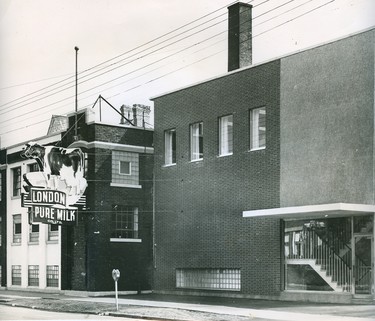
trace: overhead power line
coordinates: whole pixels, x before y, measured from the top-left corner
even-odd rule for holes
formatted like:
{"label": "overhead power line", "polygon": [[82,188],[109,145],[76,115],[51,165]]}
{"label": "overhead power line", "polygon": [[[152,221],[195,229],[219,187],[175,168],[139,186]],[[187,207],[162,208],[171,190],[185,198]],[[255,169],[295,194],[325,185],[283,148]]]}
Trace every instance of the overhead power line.
{"label": "overhead power line", "polygon": [[[145,43],[123,53],[105,61],[80,72],[79,75],[81,75],[87,72],[105,64],[123,56],[128,54],[156,41],[157,41],[182,29],[215,13],[227,7],[228,6],[223,6],[190,22],[179,27],[162,35],[155,38]],[[74,78],[74,74],[72,76],[60,81],[40,89],[31,93],[25,95],[1,105],[0,108],[24,98],[49,88],[67,81],[68,80]],[[228,5],[229,6],[237,2],[236,0]],[[189,31],[197,27],[199,26],[190,29],[184,32]],[[217,18],[217,17],[209,20],[210,21]],[[208,23],[206,21],[202,24]],[[247,3],[253,2],[252,0]],[[165,39],[162,43],[166,41]],[[270,1],[268,0],[265,2]],[[181,35],[182,33],[178,34]],[[219,17],[222,15],[218,16]]]}
{"label": "overhead power line", "polygon": [[[110,98],[116,96],[123,93],[128,92],[135,89],[164,77],[194,64],[207,59],[223,51],[223,50],[220,51],[213,54],[198,60],[190,64],[167,73],[150,80],[144,83],[135,86],[125,91],[123,91],[108,98]],[[325,6],[335,1],[336,0],[331,0],[314,8],[303,13],[297,16],[275,26],[265,31],[253,36],[253,38],[254,38],[261,35],[271,31],[279,27],[308,14]],[[8,133],[18,130],[22,129],[21,127],[20,129],[16,129],[8,131],[3,134]],[[24,127],[22,128],[26,128],[32,126],[42,122],[39,122]],[[296,8],[301,6],[302,4],[300,5],[285,12],[288,12]],[[304,3],[305,4],[312,1],[313,0],[310,0]],[[61,100],[56,103],[63,101],[64,100]],[[88,105],[84,107],[89,107],[89,105]],[[43,122],[47,121],[48,120],[44,120]],[[288,3],[290,2],[289,0]]]}

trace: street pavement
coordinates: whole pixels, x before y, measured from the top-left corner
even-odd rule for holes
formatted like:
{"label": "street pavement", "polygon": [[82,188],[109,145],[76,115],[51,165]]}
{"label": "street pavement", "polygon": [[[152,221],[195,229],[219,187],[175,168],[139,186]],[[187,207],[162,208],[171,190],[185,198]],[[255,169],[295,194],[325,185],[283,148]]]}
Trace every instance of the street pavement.
{"label": "street pavement", "polygon": [[125,296],[120,296],[118,302],[120,308],[116,311],[115,297],[83,297],[60,294],[6,290],[0,290],[0,304],[60,312],[69,312],[111,316],[164,320],[201,321],[230,321],[263,320],[308,321],[312,320],[337,321],[375,321],[375,305],[348,305],[274,301],[209,297],[160,295],[161,294],[149,294]]}

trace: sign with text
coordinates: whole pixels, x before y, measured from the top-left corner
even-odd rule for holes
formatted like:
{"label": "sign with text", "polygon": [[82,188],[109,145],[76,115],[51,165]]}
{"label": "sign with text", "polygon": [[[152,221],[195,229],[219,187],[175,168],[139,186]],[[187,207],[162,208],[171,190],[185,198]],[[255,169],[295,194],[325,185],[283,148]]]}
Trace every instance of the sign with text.
{"label": "sign with text", "polygon": [[32,220],[34,222],[39,222],[47,224],[61,224],[67,225],[76,223],[78,214],[78,208],[74,207],[66,206],[66,194],[63,192],[55,190],[50,190],[34,188],[31,188],[29,194],[22,194],[22,206],[31,208]]}
{"label": "sign with text", "polygon": [[85,205],[85,200],[84,193],[88,183],[84,177],[85,171],[85,154],[78,148],[66,148],[55,146],[43,145],[33,142],[26,144],[21,154],[23,158],[35,160],[39,168],[39,171],[28,172],[23,175],[25,193],[22,194],[21,203],[22,206],[31,208],[31,218],[33,222],[39,222],[49,224],[74,224],[77,222],[78,208],[75,206]]}

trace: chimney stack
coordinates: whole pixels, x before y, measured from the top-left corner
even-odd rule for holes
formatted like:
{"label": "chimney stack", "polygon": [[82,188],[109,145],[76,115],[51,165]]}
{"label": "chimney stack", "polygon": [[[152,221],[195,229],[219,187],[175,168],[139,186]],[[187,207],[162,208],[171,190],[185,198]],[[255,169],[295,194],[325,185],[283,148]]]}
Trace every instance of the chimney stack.
{"label": "chimney stack", "polygon": [[228,71],[230,71],[252,65],[252,5],[239,2],[228,7],[228,15],[229,13],[228,22]]}

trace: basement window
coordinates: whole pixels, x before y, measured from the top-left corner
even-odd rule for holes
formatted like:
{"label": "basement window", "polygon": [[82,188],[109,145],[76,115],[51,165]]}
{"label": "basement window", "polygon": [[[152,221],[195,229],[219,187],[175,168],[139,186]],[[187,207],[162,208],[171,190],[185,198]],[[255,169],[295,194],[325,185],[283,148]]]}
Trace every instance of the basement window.
{"label": "basement window", "polygon": [[181,268],[176,270],[176,287],[179,288],[197,289],[216,290],[237,291],[241,291],[241,269],[223,268],[211,268],[203,269]]}

